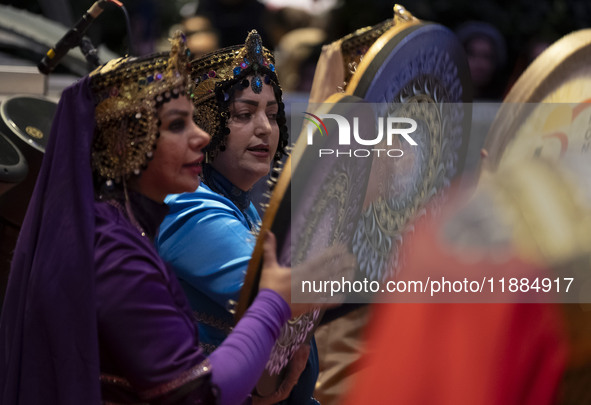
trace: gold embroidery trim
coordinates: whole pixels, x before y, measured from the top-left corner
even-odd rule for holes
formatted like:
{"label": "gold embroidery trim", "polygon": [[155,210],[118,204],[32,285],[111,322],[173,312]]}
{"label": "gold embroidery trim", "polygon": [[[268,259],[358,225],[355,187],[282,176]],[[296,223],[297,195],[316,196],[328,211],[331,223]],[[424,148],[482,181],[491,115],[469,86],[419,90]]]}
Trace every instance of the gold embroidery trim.
{"label": "gold embroidery trim", "polygon": [[205,359],[203,362],[191,369],[183,373],[176,378],[153,388],[139,393],[139,397],[145,400],[148,400],[165,394],[172,391],[193,380],[195,380],[209,373],[211,369],[209,359]]}
{"label": "gold embroidery trim", "polygon": [[[138,393],[138,396],[143,400],[149,400],[160,396],[170,392],[193,380],[195,380],[209,373],[211,369],[209,359],[205,359],[203,362],[191,369],[182,373],[176,378],[170,381],[161,384],[155,387]],[[134,390],[132,386],[127,379],[118,376],[102,373],[100,376],[100,382],[103,383],[111,384]]]}

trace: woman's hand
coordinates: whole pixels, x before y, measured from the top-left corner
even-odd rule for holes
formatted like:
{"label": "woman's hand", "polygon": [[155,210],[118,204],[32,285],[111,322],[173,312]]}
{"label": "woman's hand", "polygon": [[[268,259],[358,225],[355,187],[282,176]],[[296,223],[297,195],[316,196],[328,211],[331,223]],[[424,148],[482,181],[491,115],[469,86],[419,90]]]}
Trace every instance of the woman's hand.
{"label": "woman's hand", "polygon": [[261,397],[253,395],[252,405],[268,405],[275,404],[289,397],[292,390],[299,380],[300,375],[305,369],[310,351],[310,345],[306,344],[302,344],[295,352],[287,367],[287,373],[282,383],[275,393],[266,397]]}

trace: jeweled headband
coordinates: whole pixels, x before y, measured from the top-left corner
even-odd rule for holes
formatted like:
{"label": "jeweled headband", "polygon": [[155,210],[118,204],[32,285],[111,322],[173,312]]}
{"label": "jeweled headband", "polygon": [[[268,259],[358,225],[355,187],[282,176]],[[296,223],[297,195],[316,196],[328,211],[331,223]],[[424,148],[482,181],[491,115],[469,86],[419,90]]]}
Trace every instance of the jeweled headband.
{"label": "jeweled headband", "polygon": [[109,185],[114,182],[118,183],[129,178],[131,174],[139,175],[152,157],[159,134],[158,130],[159,124],[157,109],[163,103],[182,94],[191,94],[192,83],[189,77],[189,52],[185,44],[185,36],[178,31],[171,40],[172,44],[170,53],[163,53],[140,58],[128,57],[113,60],[91,73],[91,87],[95,97],[96,106],[95,110],[96,130],[92,150],[92,171]]}
{"label": "jeweled headband", "polygon": [[[263,46],[261,38],[255,29],[248,34],[245,44],[224,48],[191,61],[191,78],[195,86],[193,100],[195,107],[195,120],[197,124],[212,136],[211,142],[205,149],[211,157],[215,157],[218,151],[225,149],[225,142],[228,134],[227,121],[229,117],[229,104],[232,94],[232,89],[236,86],[243,89],[250,86],[255,93],[261,93],[264,84],[272,85],[279,106],[277,120],[280,130],[280,136],[278,148],[275,159],[279,159],[284,155],[288,140],[288,136],[284,108],[281,98],[282,94],[275,70],[273,54]],[[247,80],[249,76],[253,76],[251,80]]]}

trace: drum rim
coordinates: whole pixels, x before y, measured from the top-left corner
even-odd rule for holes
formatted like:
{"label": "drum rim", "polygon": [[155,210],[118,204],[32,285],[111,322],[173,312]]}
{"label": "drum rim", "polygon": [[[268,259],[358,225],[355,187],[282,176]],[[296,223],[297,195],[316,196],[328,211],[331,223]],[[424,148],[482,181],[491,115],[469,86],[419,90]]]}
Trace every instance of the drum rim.
{"label": "drum rim", "polygon": [[[360,87],[363,85],[362,80],[365,76],[366,71],[372,66],[373,62],[380,53],[386,48],[388,56],[404,38],[413,31],[426,25],[422,20],[414,19],[415,20],[401,22],[394,25],[378,38],[371,46],[364,56],[348,84],[345,93],[364,98],[371,83],[371,81],[365,85],[365,89],[361,90]],[[395,42],[391,41],[396,38]],[[405,35],[400,36],[402,33]]]}
{"label": "drum rim", "polygon": [[[6,105],[11,101],[18,99],[34,99],[34,100],[46,102],[53,105],[57,108],[57,103],[47,97],[31,94],[16,94],[4,99],[0,105],[0,118],[5,126],[22,141],[36,150],[42,153],[45,153],[45,148],[41,146],[38,142],[32,141],[16,124],[12,118],[8,117],[8,114],[6,110]],[[50,134],[44,134],[44,136],[48,136]]]}

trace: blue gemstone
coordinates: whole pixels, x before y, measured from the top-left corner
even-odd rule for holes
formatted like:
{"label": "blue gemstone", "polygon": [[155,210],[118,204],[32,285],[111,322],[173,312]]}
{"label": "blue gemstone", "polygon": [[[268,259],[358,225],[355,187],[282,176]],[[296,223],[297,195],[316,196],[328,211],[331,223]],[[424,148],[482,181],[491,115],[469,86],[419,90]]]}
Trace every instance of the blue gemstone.
{"label": "blue gemstone", "polygon": [[269,69],[273,72],[275,72],[275,66],[273,64],[269,64]]}
{"label": "blue gemstone", "polygon": [[258,76],[256,76],[252,81],[252,86],[251,86],[254,93],[258,94],[261,93],[263,84],[262,83],[261,78]]}
{"label": "blue gemstone", "polygon": [[240,74],[241,70],[242,70],[240,66],[233,68],[233,72],[234,76],[238,76]]}

